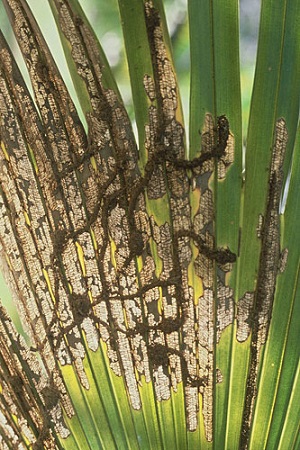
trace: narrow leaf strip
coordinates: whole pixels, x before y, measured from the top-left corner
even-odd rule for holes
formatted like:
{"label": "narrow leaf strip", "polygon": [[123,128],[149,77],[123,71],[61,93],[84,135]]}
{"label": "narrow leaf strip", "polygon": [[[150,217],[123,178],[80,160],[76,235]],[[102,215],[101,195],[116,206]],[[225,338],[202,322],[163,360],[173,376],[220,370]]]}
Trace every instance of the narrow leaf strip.
{"label": "narrow leaf strip", "polygon": [[250,363],[245,396],[245,402],[243,416],[243,425],[241,433],[241,448],[248,448],[249,434],[253,416],[254,403],[257,395],[258,369],[262,347],[266,342],[268,335],[273,306],[274,296],[279,264],[280,258],[280,227],[279,212],[280,198],[283,185],[283,165],[286,149],[288,136],[284,119],[279,119],[276,124],[271,166],[269,184],[268,200],[262,230],[262,245],[258,275],[257,285],[253,301],[253,310],[252,339],[250,355]]}
{"label": "narrow leaf strip", "polygon": [[[194,181],[192,200],[195,231],[205,238],[205,233],[210,230],[208,246],[225,255],[225,249],[230,249],[232,255],[238,253],[238,238],[242,164],[241,151],[242,142],[241,129],[241,101],[239,71],[239,41],[238,2],[215,1],[211,2],[190,0],[188,4],[190,32],[191,56],[190,120],[189,127],[190,149],[190,158],[205,154],[209,145],[211,149],[218,144],[216,138],[218,123],[217,115],[227,121],[229,131],[223,155]],[[199,334],[208,355],[215,351],[214,357],[210,361],[200,360],[200,373],[207,375],[207,367],[211,382],[210,406],[207,412],[203,411],[204,417],[209,414],[212,429],[205,437],[210,440],[214,437],[216,448],[225,447],[226,424],[228,412],[227,401],[229,393],[230,371],[230,360],[227,356],[231,350],[233,331],[227,328],[233,323],[234,313],[233,289],[235,278],[233,261],[214,264],[204,256],[201,247],[195,261],[196,266],[193,285],[198,286],[201,277],[205,294],[199,297]],[[210,345],[204,343],[208,333]],[[204,405],[207,410],[206,402],[204,389]],[[203,356],[204,349],[199,350]],[[203,132],[202,139],[199,130]]]}
{"label": "narrow leaf strip", "polygon": [[64,429],[61,409],[56,392],[49,377],[45,375],[36,357],[28,348],[24,340],[16,331],[5,311],[1,306],[0,318],[1,362],[0,380],[1,388],[1,423],[6,423],[1,432],[2,443],[6,442],[7,446],[2,448],[11,448],[11,444],[18,448],[27,448],[27,444],[37,448],[43,446],[48,449],[64,449],[57,437],[57,433],[64,437],[64,448],[69,449],[77,447],[72,438],[67,438],[69,431]]}

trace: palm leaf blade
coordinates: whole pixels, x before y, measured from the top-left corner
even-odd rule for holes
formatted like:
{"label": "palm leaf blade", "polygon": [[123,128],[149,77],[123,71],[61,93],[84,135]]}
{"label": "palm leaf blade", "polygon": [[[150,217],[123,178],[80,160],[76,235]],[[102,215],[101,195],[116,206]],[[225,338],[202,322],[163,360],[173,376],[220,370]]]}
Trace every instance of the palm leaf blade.
{"label": "palm leaf blade", "polygon": [[[298,270],[300,245],[297,230],[299,159],[295,142],[299,105],[300,46],[297,16],[300,0],[293,5],[287,0],[273,8],[271,0],[262,3],[259,47],[248,134],[245,181],[242,176],[242,129],[239,59],[238,2],[217,1],[212,3],[188,1],[191,44],[190,149],[186,145],[181,102],[162,0],[119,0],[138,136],[136,144],[132,126],[107,59],[77,0],[49,0],[81,107],[78,112],[26,0],[3,0],[30,75],[34,96],[33,100],[4,38],[0,35],[0,250],[3,269],[16,298],[22,320],[27,326],[31,344],[29,350],[13,329],[4,310],[0,312],[1,365],[0,438],[5,450],[17,444],[23,449],[102,449],[234,448],[247,449],[297,447],[299,408],[297,401],[299,386],[298,356],[299,314]],[[280,199],[291,159],[291,181],[284,214],[279,215]],[[15,384],[20,380],[23,400]],[[271,100],[261,103],[264,94]]]}

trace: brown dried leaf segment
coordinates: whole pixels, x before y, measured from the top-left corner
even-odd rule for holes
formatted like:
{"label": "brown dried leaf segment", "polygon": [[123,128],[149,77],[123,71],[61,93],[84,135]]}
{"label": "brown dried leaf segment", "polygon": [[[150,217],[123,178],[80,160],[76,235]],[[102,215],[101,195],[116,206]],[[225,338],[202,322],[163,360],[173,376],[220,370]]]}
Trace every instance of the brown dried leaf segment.
{"label": "brown dried leaf segment", "polygon": [[242,449],[248,449],[248,441],[257,390],[257,379],[261,350],[267,339],[271,319],[277,276],[282,270],[281,260],[287,259],[287,249],[281,258],[280,243],[280,224],[279,211],[281,195],[283,184],[283,166],[288,136],[285,120],[281,117],[276,123],[269,180],[269,189],[265,214],[259,225],[260,229],[259,236],[262,242],[256,289],[254,293],[246,293],[239,303],[238,308],[238,324],[237,339],[242,342],[246,340],[251,332],[250,366],[248,375],[244,408],[241,444]]}
{"label": "brown dried leaf segment", "polygon": [[[68,1],[56,1],[61,28],[71,46],[74,63],[90,97],[90,108],[86,114],[88,130],[86,134],[53,60],[24,0],[5,0],[31,77],[38,113],[3,38],[0,42],[0,102],[1,106],[0,211],[0,249],[7,276],[17,299],[22,320],[27,324],[32,343],[40,353],[48,375],[60,397],[61,403],[69,417],[74,413],[60,376],[59,365],[73,364],[83,388],[90,389],[83,363],[87,350],[96,352],[101,338],[106,344],[110,368],[119,376],[123,375],[133,408],[141,409],[141,401],[138,387],[142,380],[153,381],[157,400],[166,400],[182,381],[185,388],[187,427],[191,432],[197,428],[200,394],[207,439],[212,440],[213,384],[217,378],[213,352],[222,332],[233,320],[232,291],[225,283],[225,275],[231,268],[236,256],[227,248],[216,249],[214,237],[214,205],[211,181],[215,169],[222,180],[233,159],[233,139],[226,116],[220,116],[216,125],[211,115],[207,113],[202,136],[201,155],[190,162],[185,159],[183,127],[178,118],[178,93],[173,67],[165,46],[159,14],[150,0],[145,2],[145,19],[152,59],[153,78],[145,74],[144,85],[149,101],[149,121],[145,128],[145,146],[149,157],[141,175],[138,168],[138,154],[129,119],[117,93],[107,87],[98,46],[86,22],[74,13]],[[195,272],[203,292],[197,299],[189,275],[191,270]],[[191,196],[196,189],[200,191],[200,205],[192,218]],[[56,424],[62,436],[64,430]],[[192,247],[197,255],[193,260]]]}
{"label": "brown dried leaf segment", "polygon": [[0,367],[0,424],[0,446],[4,449],[14,448],[19,449],[26,449],[30,443],[33,449],[45,448],[53,450],[57,449],[55,435],[57,433],[64,437],[68,436],[69,432],[64,425],[61,407],[59,403],[59,394],[53,383],[53,378],[49,379],[43,372],[35,355],[29,349],[24,340],[16,331],[5,310],[0,306],[0,341],[1,351],[0,358],[1,362]]}

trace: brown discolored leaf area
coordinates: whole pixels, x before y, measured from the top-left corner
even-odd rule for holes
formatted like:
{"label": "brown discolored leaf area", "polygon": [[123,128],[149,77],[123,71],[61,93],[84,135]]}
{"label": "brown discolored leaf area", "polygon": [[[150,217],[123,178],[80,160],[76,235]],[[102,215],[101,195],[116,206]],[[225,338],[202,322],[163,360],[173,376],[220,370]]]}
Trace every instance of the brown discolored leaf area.
{"label": "brown discolored leaf area", "polygon": [[[257,391],[258,370],[262,348],[267,339],[270,324],[277,277],[281,270],[280,264],[281,260],[280,239],[280,221],[279,212],[283,180],[283,166],[288,136],[285,120],[282,118],[277,120],[274,135],[274,141],[269,179],[269,190],[265,214],[259,235],[262,241],[260,260],[256,289],[254,293],[246,293],[239,303],[237,339],[243,341],[249,336],[249,325],[252,332],[251,341],[250,366],[247,381],[240,449],[248,449],[248,439]],[[283,254],[283,259],[287,258],[286,250]]]}
{"label": "brown discolored leaf area", "polygon": [[[61,407],[59,403],[59,391],[49,383],[35,355],[29,349],[24,340],[16,331],[5,310],[1,307],[0,314],[0,337],[1,353],[0,378],[1,390],[0,403],[1,413],[0,440],[1,448],[24,448],[26,440],[35,444],[33,448],[57,449],[55,435],[58,432],[62,437],[67,437],[69,433],[64,424]],[[14,416],[19,419],[16,423],[13,418]]]}

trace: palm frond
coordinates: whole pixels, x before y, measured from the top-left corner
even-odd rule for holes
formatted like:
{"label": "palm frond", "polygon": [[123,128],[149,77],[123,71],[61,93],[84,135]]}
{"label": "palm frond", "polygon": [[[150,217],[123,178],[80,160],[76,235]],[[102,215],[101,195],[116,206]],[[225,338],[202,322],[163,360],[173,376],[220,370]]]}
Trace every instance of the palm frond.
{"label": "palm frond", "polygon": [[[29,348],[17,333],[3,308],[0,315],[1,362],[0,436],[2,449],[193,449],[199,447],[209,449],[288,448],[297,449],[299,414],[297,395],[299,389],[297,337],[299,333],[299,298],[298,285],[299,247],[297,229],[299,158],[299,136],[295,144],[299,105],[300,35],[291,2],[282,2],[276,11],[269,0],[262,4],[260,40],[247,143],[245,180],[242,174],[242,125],[238,43],[238,1],[188,2],[191,45],[190,143],[187,147],[180,95],[162,0],[119,0],[138,134],[136,142],[131,123],[107,59],[77,0],[49,0],[84,117],[78,112],[26,0],[3,0],[29,74],[33,91],[33,98],[4,38],[0,34],[0,250],[3,270],[16,300],[22,322],[30,338]],[[289,161],[292,161],[291,184],[283,216],[278,213]],[[262,100],[265,91],[270,99]]]}

